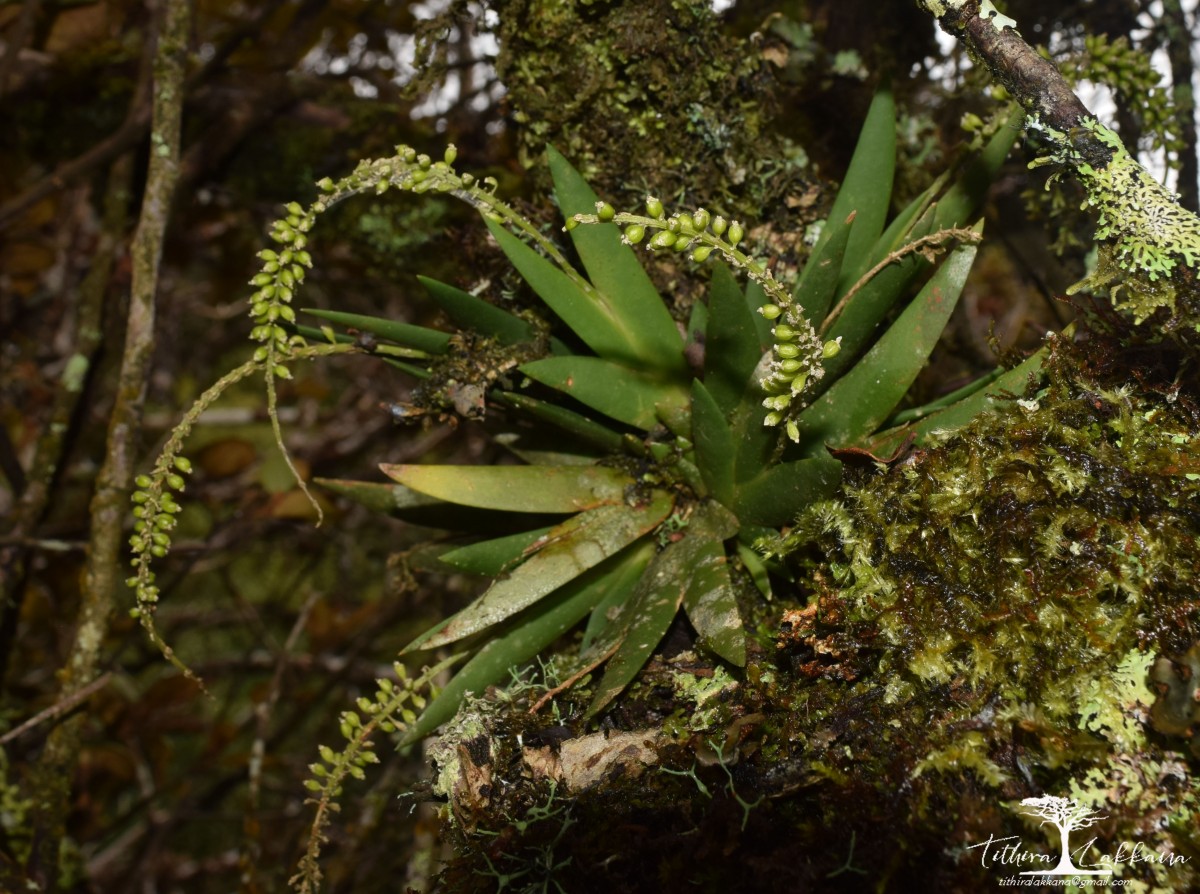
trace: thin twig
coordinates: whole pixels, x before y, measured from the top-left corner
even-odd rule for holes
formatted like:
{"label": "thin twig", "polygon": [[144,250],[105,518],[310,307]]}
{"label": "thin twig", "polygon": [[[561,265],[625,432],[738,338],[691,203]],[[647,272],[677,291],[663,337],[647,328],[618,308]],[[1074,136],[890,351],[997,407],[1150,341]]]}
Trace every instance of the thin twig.
{"label": "thin twig", "polygon": [[[154,344],[155,305],[162,248],[177,178],[184,81],[190,23],[190,0],[166,0],[161,8],[153,65],[153,120],[147,177],[138,226],[132,245],[132,280],[125,339],[105,453],[90,506],[90,543],[82,577],[80,606],[70,653],[60,673],[63,701],[68,701],[94,681],[116,602],[123,534],[141,429],[140,417]],[[80,751],[80,725],[77,717],[55,726],[35,768],[37,810],[33,839],[36,843],[30,862],[31,876],[57,879],[72,779]]]}
{"label": "thin twig", "polygon": [[239,860],[241,871],[241,891],[245,894],[257,894],[261,889],[257,872],[261,859],[261,827],[257,815],[260,804],[263,766],[272,713],[281,695],[285,673],[291,663],[291,653],[304,630],[312,611],[323,595],[318,591],[313,591],[300,610],[285,641],[276,658],[274,670],[267,694],[255,707],[256,730],[248,764],[248,788],[243,823],[243,836]]}
{"label": "thin twig", "polygon": [[622,643],[616,642],[610,648],[590,662],[574,674],[557,686],[549,690],[532,705],[527,712],[531,715],[536,714],[543,706],[559,694],[572,687],[577,681],[613,656]]}
{"label": "thin twig", "polygon": [[858,292],[881,271],[892,264],[900,261],[914,253],[921,253],[936,248],[944,248],[947,241],[978,243],[981,239],[980,235],[972,230],[964,228],[950,228],[930,234],[913,241],[890,253],[863,275],[843,296],[826,317],[819,330],[821,335],[825,334],[832,324]]}
{"label": "thin twig", "polygon": [[112,677],[112,672],[107,672],[82,688],[70,694],[54,704],[41,711],[18,726],[0,736],[0,745],[6,745],[30,730],[48,721],[56,718],[72,710],[109,683]]}

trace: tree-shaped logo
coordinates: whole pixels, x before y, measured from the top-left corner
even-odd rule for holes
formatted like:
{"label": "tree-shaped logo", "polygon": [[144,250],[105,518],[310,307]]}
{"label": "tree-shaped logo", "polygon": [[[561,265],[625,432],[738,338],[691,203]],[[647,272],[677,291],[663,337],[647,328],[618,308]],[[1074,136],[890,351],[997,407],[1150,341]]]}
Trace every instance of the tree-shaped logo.
{"label": "tree-shaped logo", "polygon": [[1070,831],[1086,828],[1105,818],[1072,799],[1052,796],[1034,798],[1025,798],[1021,803],[1029,813],[1043,818],[1042,825],[1050,822],[1058,828],[1061,840],[1061,855],[1058,863],[1053,869],[1023,872],[1022,875],[1111,875],[1111,869],[1079,869],[1072,863],[1069,842]]}

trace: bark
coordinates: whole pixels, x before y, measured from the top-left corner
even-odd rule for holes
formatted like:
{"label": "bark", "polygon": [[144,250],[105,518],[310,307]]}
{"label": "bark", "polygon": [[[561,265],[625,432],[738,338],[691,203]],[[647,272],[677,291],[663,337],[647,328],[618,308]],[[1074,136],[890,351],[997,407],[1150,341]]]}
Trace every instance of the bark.
{"label": "bark", "polygon": [[[90,541],[82,579],[80,612],[70,656],[60,672],[60,701],[68,701],[96,679],[121,574],[121,548],[141,424],[141,413],[152,350],[156,296],[163,243],[177,178],[187,45],[190,28],[190,0],[166,0],[159,12],[161,22],[155,51],[150,152],[146,186],[132,249],[132,284],[124,347],[115,403],[109,427],[105,461],[101,467],[91,505]],[[58,860],[71,793],[71,778],[79,756],[82,715],[76,713],[53,730],[35,772],[37,815],[29,875],[50,892],[58,890]]]}
{"label": "bark", "polygon": [[28,540],[33,537],[50,504],[59,467],[69,447],[69,432],[102,341],[102,318],[115,260],[125,241],[128,222],[129,195],[133,171],[132,157],[126,154],[111,167],[105,201],[104,220],[99,242],[90,262],[88,273],[80,286],[74,351],[65,369],[50,415],[40,436],[28,474],[23,474],[23,486],[13,482],[14,493],[19,495],[6,534],[7,542],[0,546],[0,657],[0,686],[6,676],[21,607],[21,597],[29,549]]}
{"label": "bark", "polygon": [[1076,149],[1093,166],[1104,168],[1112,156],[1112,151],[1089,133],[1077,127],[1082,119],[1095,117],[1078,98],[1057,68],[1024,40],[1014,28],[1001,26],[995,18],[983,18],[978,0],[961,0],[958,6],[926,0],[918,0],[919,4],[933,14],[943,30],[960,40],[976,60],[987,68],[997,82],[1004,86],[1029,114],[1037,117],[1041,123],[1067,135]]}

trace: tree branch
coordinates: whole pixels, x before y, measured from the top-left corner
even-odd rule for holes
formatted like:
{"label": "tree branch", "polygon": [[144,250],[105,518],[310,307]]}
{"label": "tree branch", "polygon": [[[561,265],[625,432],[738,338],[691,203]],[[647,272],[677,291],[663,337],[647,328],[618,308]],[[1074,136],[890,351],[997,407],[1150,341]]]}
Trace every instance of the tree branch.
{"label": "tree branch", "polygon": [[941,27],[961,41],[970,53],[1021,105],[1030,117],[1029,125],[1049,140],[1050,151],[1035,163],[1054,163],[1061,170],[1072,169],[1087,193],[1086,205],[1093,209],[1098,222],[1095,237],[1101,248],[1096,271],[1067,290],[1069,294],[1085,289],[1108,294],[1114,307],[1128,313],[1136,326],[1152,318],[1155,331],[1167,333],[1184,344],[1197,345],[1200,328],[1200,291],[1197,287],[1197,268],[1200,264],[1200,218],[1178,204],[1176,197],[1154,178],[1128,152],[1115,132],[1101,124],[1078,99],[1057,69],[1026,43],[1016,31],[1016,22],[998,13],[988,0],[917,0],[919,6],[934,15]]}
{"label": "tree branch", "polygon": [[[187,46],[190,28],[190,0],[165,0],[154,58],[153,107],[148,174],[139,222],[132,246],[132,290],[116,399],[109,426],[105,460],[99,473],[91,505],[90,543],[82,578],[80,610],[70,656],[60,672],[62,687],[60,701],[68,704],[95,680],[118,586],[122,540],[141,426],[141,412],[152,353],[156,295],[162,248],[177,177]],[[75,715],[54,729],[35,769],[39,810],[31,869],[48,891],[58,890],[58,861],[71,789],[70,784],[80,748],[80,718]]]}

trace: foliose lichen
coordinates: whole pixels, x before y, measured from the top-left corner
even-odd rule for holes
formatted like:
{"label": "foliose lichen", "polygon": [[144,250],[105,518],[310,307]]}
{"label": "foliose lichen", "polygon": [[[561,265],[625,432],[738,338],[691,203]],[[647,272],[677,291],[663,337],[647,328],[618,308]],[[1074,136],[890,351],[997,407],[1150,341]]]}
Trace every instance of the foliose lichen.
{"label": "foliose lichen", "polygon": [[[1096,239],[1101,245],[1097,270],[1071,288],[1068,293],[1107,288],[1115,307],[1131,314],[1138,325],[1156,314],[1165,330],[1189,329],[1200,333],[1200,308],[1195,289],[1195,269],[1200,258],[1200,218],[1178,204],[1177,198],[1130,155],[1115,132],[1089,117],[1078,124],[1080,135],[1068,134],[1031,122],[1049,136],[1055,148],[1051,155],[1033,164],[1056,163],[1073,168],[1086,192],[1085,205],[1098,213]],[[1086,136],[1112,154],[1107,163],[1085,157],[1075,136]]]}

